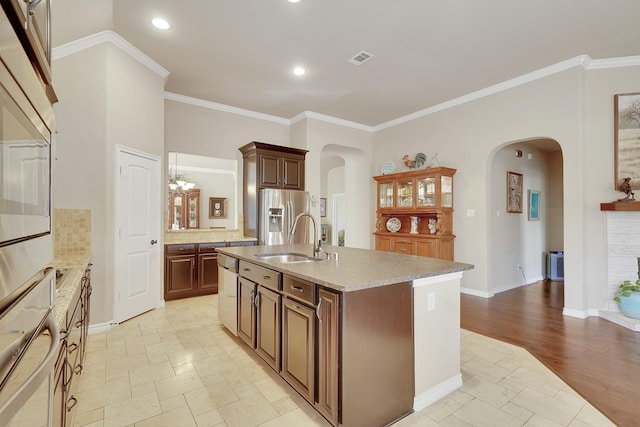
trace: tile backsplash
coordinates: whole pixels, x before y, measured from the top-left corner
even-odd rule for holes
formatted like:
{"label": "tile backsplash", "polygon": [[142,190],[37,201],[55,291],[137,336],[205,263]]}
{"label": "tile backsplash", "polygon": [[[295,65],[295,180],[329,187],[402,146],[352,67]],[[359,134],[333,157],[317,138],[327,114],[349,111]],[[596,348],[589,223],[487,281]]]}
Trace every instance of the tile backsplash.
{"label": "tile backsplash", "polygon": [[54,209],[54,242],[55,256],[57,257],[74,253],[82,253],[91,252],[91,209]]}

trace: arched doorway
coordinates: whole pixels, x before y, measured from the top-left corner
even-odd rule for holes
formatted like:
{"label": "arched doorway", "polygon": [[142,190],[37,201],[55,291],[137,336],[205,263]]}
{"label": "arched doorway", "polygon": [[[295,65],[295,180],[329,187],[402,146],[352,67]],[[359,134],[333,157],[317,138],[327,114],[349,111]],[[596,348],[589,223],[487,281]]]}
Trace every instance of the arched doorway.
{"label": "arched doorway", "polygon": [[[563,196],[563,157],[560,144],[551,138],[532,138],[506,143],[496,149],[490,161],[490,184],[489,223],[490,235],[489,296],[518,287],[544,280],[547,275],[547,254],[551,251],[564,251]],[[508,191],[507,172],[511,172],[521,177],[522,205],[521,212],[509,212],[507,205],[507,195]],[[537,212],[531,212],[532,200],[538,203]]]}

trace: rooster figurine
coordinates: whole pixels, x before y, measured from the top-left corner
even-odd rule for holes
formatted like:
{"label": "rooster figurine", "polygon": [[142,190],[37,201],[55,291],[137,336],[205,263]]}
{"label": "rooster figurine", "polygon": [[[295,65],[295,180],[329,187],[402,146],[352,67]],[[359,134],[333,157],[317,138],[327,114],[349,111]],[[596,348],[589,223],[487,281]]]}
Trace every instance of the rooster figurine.
{"label": "rooster figurine", "polygon": [[411,169],[416,169],[422,167],[425,163],[427,159],[427,156],[423,153],[417,153],[414,160],[409,159],[409,155],[404,155],[403,160],[402,158],[404,165]]}

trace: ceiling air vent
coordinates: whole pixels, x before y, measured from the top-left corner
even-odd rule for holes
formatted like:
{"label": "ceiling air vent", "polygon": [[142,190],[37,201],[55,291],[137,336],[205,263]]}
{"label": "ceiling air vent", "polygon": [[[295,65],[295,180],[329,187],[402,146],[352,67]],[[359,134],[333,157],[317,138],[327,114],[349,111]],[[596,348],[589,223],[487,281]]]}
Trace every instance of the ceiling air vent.
{"label": "ceiling air vent", "polygon": [[360,65],[369,59],[373,56],[372,54],[365,51],[361,51],[356,55],[348,60],[348,62],[354,65]]}

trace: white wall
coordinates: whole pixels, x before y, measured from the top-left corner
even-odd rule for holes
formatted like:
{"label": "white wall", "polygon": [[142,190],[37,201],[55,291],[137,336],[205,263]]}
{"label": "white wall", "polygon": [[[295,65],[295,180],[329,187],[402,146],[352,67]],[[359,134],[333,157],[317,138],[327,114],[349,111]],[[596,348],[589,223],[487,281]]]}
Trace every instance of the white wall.
{"label": "white wall", "polygon": [[113,301],[115,230],[114,224],[115,202],[115,158],[117,145],[122,145],[162,157],[164,144],[164,79],[118,48],[109,43],[103,43],[91,48],[55,60],[53,65],[55,89],[60,101],[55,106],[58,133],[56,140],[56,159],[54,183],[55,208],[89,208],[92,212],[93,269],[92,274],[93,293],[91,311],[91,324],[98,324],[111,321],[113,317]]}
{"label": "white wall", "polygon": [[[549,138],[557,141],[562,148],[564,184],[563,193],[563,244],[565,252],[565,314],[584,316],[606,306],[605,248],[603,216],[598,203],[616,198],[613,188],[613,94],[637,91],[639,67],[587,70],[581,66],[573,68],[491,95],[376,132],[374,136],[374,169],[394,158],[397,164],[404,153],[437,152],[441,164],[457,168],[454,223],[456,237],[455,260],[475,264],[476,268],[464,275],[462,286],[480,293],[490,293],[492,276],[490,269],[494,263],[495,245],[492,236],[491,186],[492,174],[490,168],[495,154],[505,143],[535,138]],[[475,217],[465,217],[466,209],[475,209]],[[561,208],[554,202],[554,209]]]}

